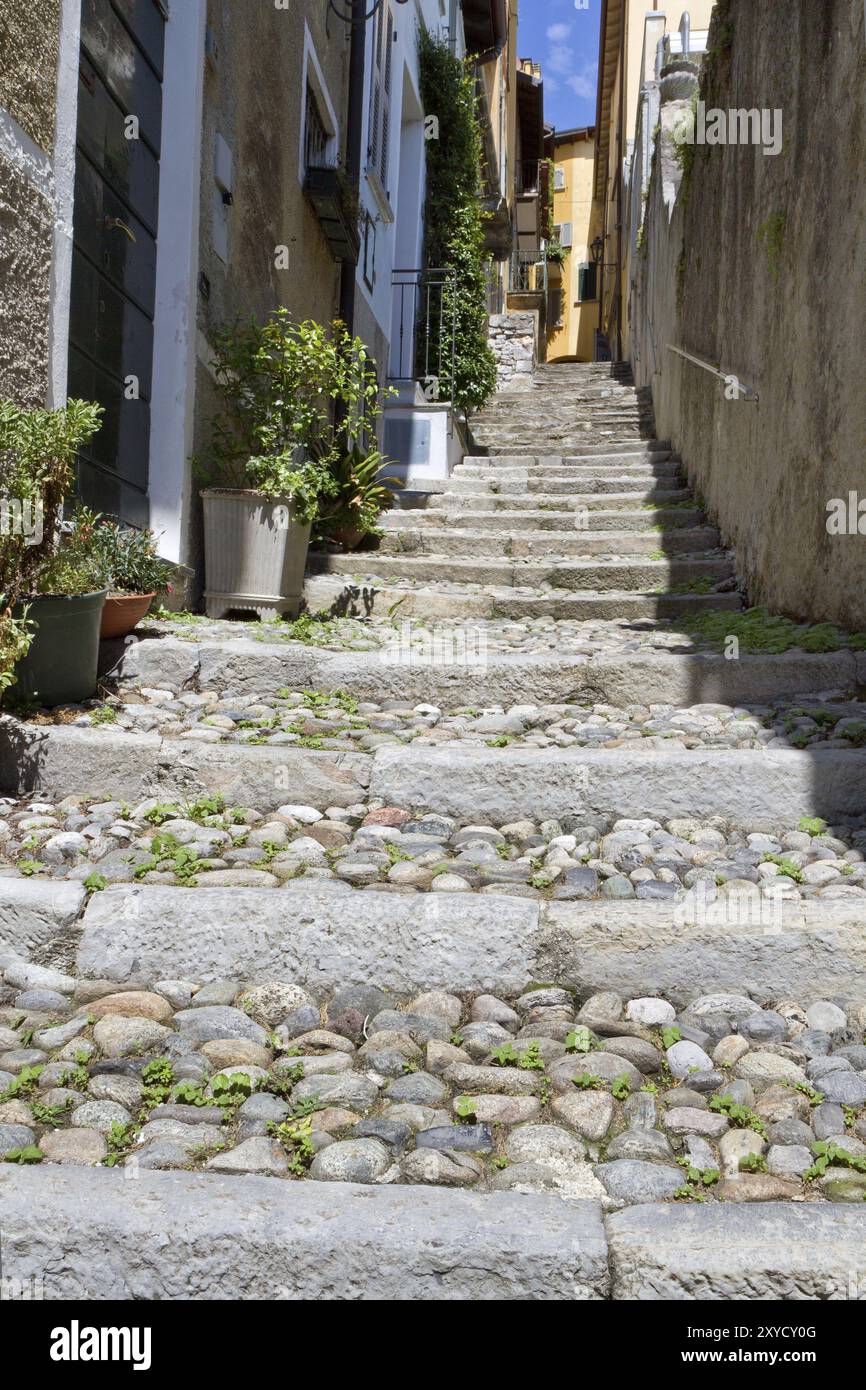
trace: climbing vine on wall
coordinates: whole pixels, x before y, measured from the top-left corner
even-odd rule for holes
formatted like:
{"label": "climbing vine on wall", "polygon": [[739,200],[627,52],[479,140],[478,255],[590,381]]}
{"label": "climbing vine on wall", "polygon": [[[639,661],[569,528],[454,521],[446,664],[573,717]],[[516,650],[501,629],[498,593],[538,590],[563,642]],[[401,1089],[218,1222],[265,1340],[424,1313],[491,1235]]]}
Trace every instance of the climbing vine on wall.
{"label": "climbing vine on wall", "polygon": [[484,247],[483,213],[480,206],[482,142],[476,111],[475,86],[471,68],[455,57],[447,46],[422,30],[419,37],[420,87],[427,124],[438,136],[426,140],[425,263],[430,268],[449,268],[455,271],[454,303],[450,291],[445,294],[443,321],[449,324],[452,308],[456,311],[456,346],[453,384],[449,352],[443,352],[443,369],[439,385],[440,399],[449,397],[461,408],[471,410],[481,408],[495,388],[496,363],[487,341],[487,260]]}

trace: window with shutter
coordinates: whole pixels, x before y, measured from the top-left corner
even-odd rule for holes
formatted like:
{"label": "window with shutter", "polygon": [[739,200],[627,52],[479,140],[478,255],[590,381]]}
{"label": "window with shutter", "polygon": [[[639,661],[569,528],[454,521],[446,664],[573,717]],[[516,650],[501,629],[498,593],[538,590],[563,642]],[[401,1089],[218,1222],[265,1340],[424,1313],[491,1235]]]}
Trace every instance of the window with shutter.
{"label": "window with shutter", "polygon": [[377,16],[374,40],[370,108],[368,128],[368,167],[377,167],[379,150],[379,127],[381,111],[382,47],[383,25],[383,12],[381,8]]}
{"label": "window with shutter", "polygon": [[563,222],[560,227],[559,239],[561,247],[572,247],[572,222]]}
{"label": "window with shutter", "polygon": [[554,177],[554,187],[555,191],[561,191],[565,189],[565,170],[560,167],[556,167]]}
{"label": "window with shutter", "polygon": [[597,298],[596,283],[597,268],[595,263],[582,263],[579,268],[578,287],[578,301],[582,302]]}
{"label": "window with shutter", "polygon": [[385,38],[385,47],[382,82],[382,114],[380,143],[381,147],[379,171],[383,189],[387,192],[391,94],[392,68],[392,53],[394,37],[393,17],[388,10]]}

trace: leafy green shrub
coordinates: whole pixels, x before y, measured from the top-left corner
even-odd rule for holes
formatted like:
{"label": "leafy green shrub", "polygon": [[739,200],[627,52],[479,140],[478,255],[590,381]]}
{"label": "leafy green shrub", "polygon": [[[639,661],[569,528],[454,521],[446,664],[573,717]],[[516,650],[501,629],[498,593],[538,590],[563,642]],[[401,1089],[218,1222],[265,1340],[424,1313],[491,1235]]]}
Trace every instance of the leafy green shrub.
{"label": "leafy green shrub", "polygon": [[121,525],[107,518],[99,517],[93,537],[94,554],[100,568],[103,585],[113,592],[125,594],[171,593],[171,566],[158,556],[157,538],[152,530],[139,530]]}
{"label": "leafy green shrub", "polygon": [[[213,421],[211,446],[206,461],[198,463],[211,485],[251,489],[271,499],[292,499],[297,520],[310,523],[319,513],[320,501],[341,496],[335,471],[342,452],[362,445],[372,435],[379,410],[379,389],[375,368],[361,339],[350,336],[340,320],[326,327],[309,320],[297,323],[285,308],[275,309],[264,322],[238,323],[216,336],[212,366],[222,408]],[[341,407],[339,423],[335,417],[335,402]]]}
{"label": "leafy green shrub", "polygon": [[[102,411],[100,406],[72,399],[61,411],[25,410],[6,399],[0,402],[0,502],[3,523],[0,527],[0,696],[13,683],[15,665],[27,654],[32,638],[25,611],[13,614],[13,608],[24,596],[46,591],[38,579],[57,546],[62,505],[74,482],[73,466],[76,454],[98,429]],[[13,524],[15,509],[27,509],[29,527]],[[74,587],[67,592],[82,592]]]}

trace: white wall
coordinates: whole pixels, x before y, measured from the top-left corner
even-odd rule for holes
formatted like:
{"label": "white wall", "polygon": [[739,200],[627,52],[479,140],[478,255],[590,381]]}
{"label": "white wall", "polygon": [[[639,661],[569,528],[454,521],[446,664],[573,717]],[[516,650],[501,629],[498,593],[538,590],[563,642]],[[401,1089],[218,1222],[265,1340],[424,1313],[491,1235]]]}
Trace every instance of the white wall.
{"label": "white wall", "polygon": [[[375,21],[368,22],[360,199],[362,212],[362,247],[357,276],[358,294],[366,303],[383,335],[390,343],[395,315],[392,274],[395,267],[417,267],[421,264],[424,185],[423,174],[423,109],[419,92],[417,38],[421,21],[434,36],[447,33],[448,5],[438,0],[417,0],[403,5],[390,0],[395,36],[392,46],[392,69],[387,190],[382,190],[367,171],[367,154],[370,144],[371,92],[374,68]],[[375,283],[371,291],[364,280],[363,222],[365,210],[374,219],[376,231]]]}
{"label": "white wall", "polygon": [[163,129],[187,133],[184,138],[165,138],[161,157],[150,454],[150,524],[160,537],[159,553],[173,562],[182,562],[190,498],[190,458],[194,411],[196,281],[198,269],[198,234],[206,0],[184,0],[183,4],[173,5],[167,26],[163,96]]}

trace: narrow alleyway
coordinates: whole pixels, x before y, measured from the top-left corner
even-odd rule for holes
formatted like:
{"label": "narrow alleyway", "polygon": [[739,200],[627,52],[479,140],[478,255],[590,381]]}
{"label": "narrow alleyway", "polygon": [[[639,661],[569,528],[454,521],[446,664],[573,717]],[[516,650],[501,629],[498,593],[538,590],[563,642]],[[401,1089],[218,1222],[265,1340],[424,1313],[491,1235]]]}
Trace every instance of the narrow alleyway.
{"label": "narrow alleyway", "polygon": [[[388,514],[378,554],[313,557],[309,607],[344,612],[288,625],[164,621],[112,654],[101,700],[28,719],[0,718],[4,800],[0,805],[0,1145],[40,1149],[39,1167],[3,1165],[4,1239],[19,1242],[18,1269],[46,1261],[45,1232],[64,1223],[63,1294],[139,1297],[210,1295],[217,1267],[221,1296],[269,1297],[286,1282],[285,1247],[307,1296],[354,1297],[375,1262],[382,1296],[401,1296],[408,1268],[437,1280],[445,1297],[630,1297],[649,1280],[660,1297],[690,1296],[694,1284],[743,1297],[760,1265],[766,1296],[843,1287],[861,1240],[851,1204],[866,1192],[864,1008],[847,1000],[851,971],[865,966],[866,826],[862,814],[865,654],[853,650],[723,653],[707,617],[734,625],[744,605],[726,554],[629,380],[601,366],[541,368],[530,391],[496,398],[474,425],[477,448],[426,507]],[[177,1219],[157,1261],[142,1194]],[[849,1157],[814,1172],[815,1140],[837,1144]],[[122,1165],[132,1182],[121,1191],[105,1166]]]}
{"label": "narrow alleyway", "polygon": [[[378,590],[374,613],[401,601],[401,615],[470,618],[642,619],[740,607],[729,561],[683,481],[681,460],[654,437],[651,403],[621,376],[613,381],[609,364],[544,366],[537,370],[531,390],[500,395],[471,422],[478,452],[457,466],[443,494],[431,494],[426,510],[385,514],[385,538],[377,556],[313,556],[313,567],[327,576],[355,576],[363,559],[372,573],[355,582]],[[338,597],[340,579],[313,584],[312,595],[321,601]]]}

